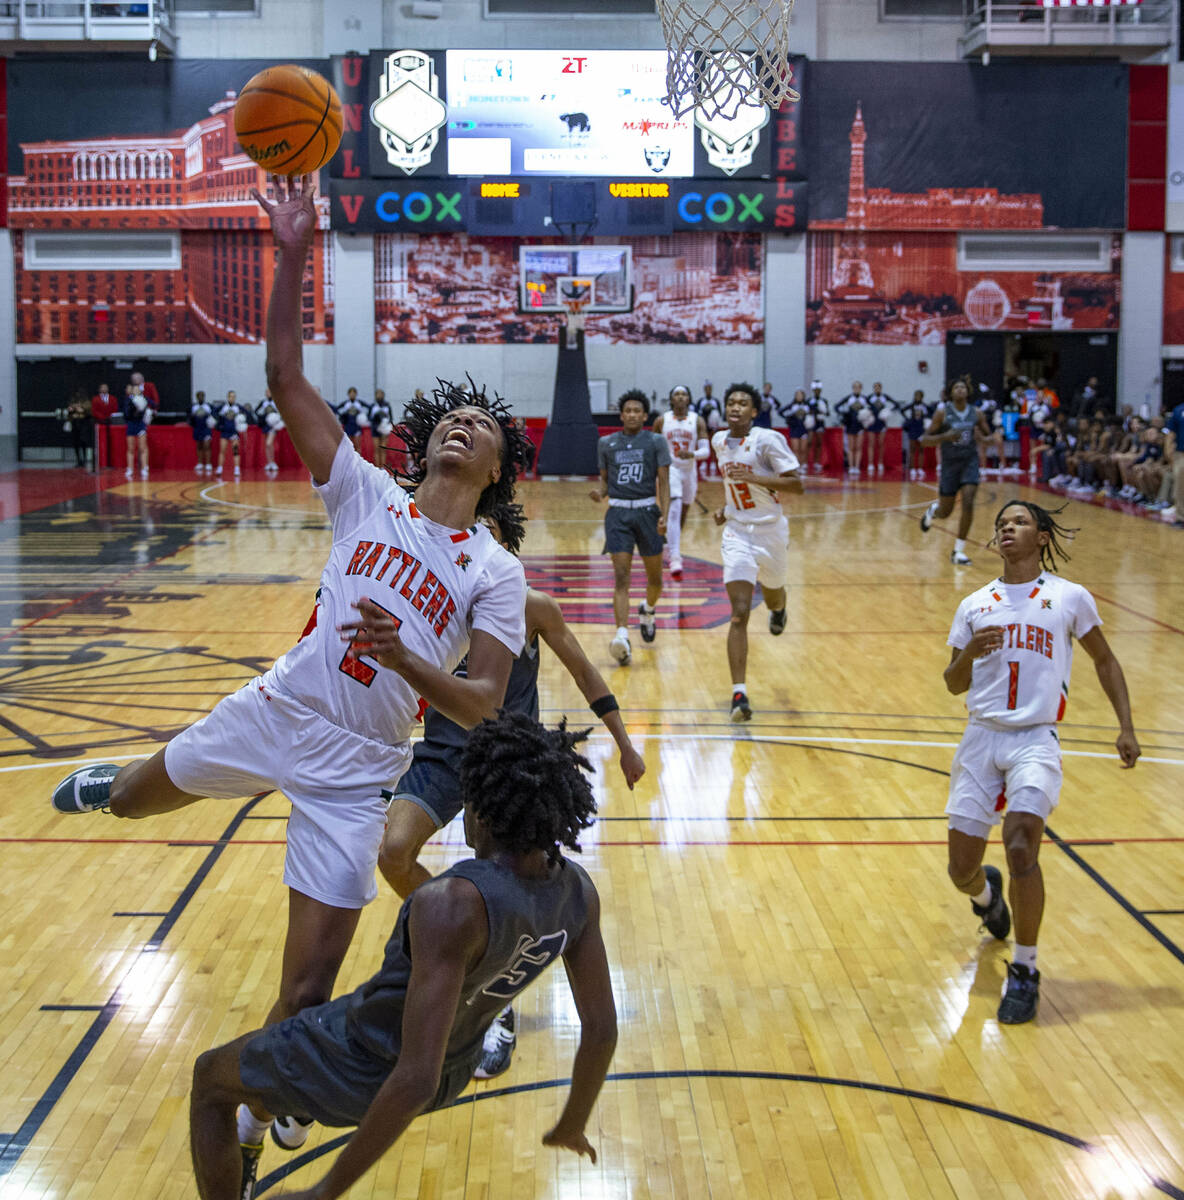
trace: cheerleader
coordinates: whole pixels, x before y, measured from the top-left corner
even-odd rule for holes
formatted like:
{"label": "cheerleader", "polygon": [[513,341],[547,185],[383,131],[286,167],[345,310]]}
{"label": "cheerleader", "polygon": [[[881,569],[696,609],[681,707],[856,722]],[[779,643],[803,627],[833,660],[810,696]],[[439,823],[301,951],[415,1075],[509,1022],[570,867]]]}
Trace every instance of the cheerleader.
{"label": "cheerleader", "polygon": [[869,460],[869,474],[873,471],[878,475],[884,474],[884,446],[887,422],[892,413],[899,411],[896,402],[882,391],[882,383],[876,381],[873,385],[873,390],[866,403],[872,414],[872,421],[868,428],[872,441],[872,451]]}
{"label": "cheerleader", "polygon": [[925,402],[923,390],[918,389],[913,392],[912,400],[903,410],[903,431],[907,441],[909,479],[922,480],[926,477],[923,462],[924,449],[920,440],[924,433],[925,428],[933,413],[933,406]]}
{"label": "cheerleader", "polygon": [[393,413],[382,389],[376,389],[373,403],[370,409],[369,418],[374,444],[374,464],[380,469],[386,469],[386,461],[388,450],[387,440],[393,432],[394,426]]}
{"label": "cheerleader", "polygon": [[154,415],[155,407],[152,401],[145,393],[143,385],[134,382],[128,385],[123,409],[126,425],[126,441],[127,453],[125,479],[133,479],[136,453],[138,447],[141,479],[147,480],[149,476],[147,429]]}
{"label": "cheerleader", "polygon": [[866,433],[872,422],[872,413],[867,404],[867,398],[862,392],[862,382],[857,380],[852,383],[852,391],[836,405],[836,412],[844,432],[844,454],[849,475],[858,476],[862,460]]}
{"label": "cheerleader", "polygon": [[227,394],[227,398],[216,414],[218,431],[221,439],[219,462],[215,473],[219,476],[223,475],[228,449],[233,455],[233,474],[236,479],[241,476],[240,455],[240,439],[249,427],[249,421],[246,410],[237,403],[236,392],[230,389]]}
{"label": "cheerleader", "polygon": [[831,414],[831,406],[829,401],[823,397],[821,382],[816,379],[811,381],[811,390],[806,402],[809,410],[804,420],[807,434],[807,459],[802,460],[806,465],[806,469],[818,473],[822,472],[823,460],[824,432]]}
{"label": "cheerleader", "polygon": [[802,463],[806,462],[806,445],[813,428],[813,422],[807,423],[811,416],[810,405],[804,389],[799,388],[794,393],[791,402],[787,405],[778,404],[778,411],[787,424],[787,435],[795,457]]}
{"label": "cheerleader", "polygon": [[363,421],[368,425],[368,419],[358,398],[358,392],[356,387],[350,387],[347,392],[347,399],[338,407],[337,414],[344,431],[356,450],[360,450],[361,431],[364,426]]}
{"label": "cheerleader", "polygon": [[264,432],[265,450],[265,471],[270,473],[279,472],[275,456],[276,434],[286,427],[273,400],[269,389],[266,389],[264,399],[255,407],[255,421]]}
{"label": "cheerleader", "polygon": [[204,391],[197,391],[190,410],[189,419],[197,453],[196,474],[212,474],[213,469],[211,459],[212,432],[217,423],[211,406],[207,403]]}

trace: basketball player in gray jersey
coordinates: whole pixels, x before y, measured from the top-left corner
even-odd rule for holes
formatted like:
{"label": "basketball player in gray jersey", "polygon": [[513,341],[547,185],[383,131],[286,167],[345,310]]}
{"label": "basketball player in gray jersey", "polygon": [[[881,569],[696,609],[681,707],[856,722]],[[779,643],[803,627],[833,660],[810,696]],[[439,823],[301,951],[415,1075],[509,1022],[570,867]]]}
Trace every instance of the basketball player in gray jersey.
{"label": "basketball player in gray jersey", "polygon": [[323,1179],[313,1187],[284,1195],[309,1200],[339,1198],[375,1164],[420,1113],[450,1105],[465,1087],[480,1056],[485,1029],[502,1007],[562,956],[581,1027],[568,1098],[557,1123],[542,1142],[597,1159],[584,1132],[616,1046],[617,1026],[610,974],[599,924],[599,896],[586,871],[561,853],[561,847],[579,851],[579,832],[591,825],[596,806],[587,774],[592,766],[575,748],[585,735],[546,729],[522,714],[504,713],[472,730],[461,763],[466,837],[475,854],[421,887],[402,905],[379,971],[357,990],[203,1054],[195,1063],[190,1115],[192,1159],[201,1200],[252,1200],[261,1146],[239,1146],[234,1107],[241,1102],[357,1130]]}
{"label": "basketball player in gray jersey", "polygon": [[947,389],[948,398],[938,405],[928,427],[920,440],[922,445],[940,446],[939,498],[930,504],[921,518],[921,529],[927,533],[934,519],[947,518],[953,511],[957,496],[962,496],[957,539],[950,557],[954,565],[970,565],[971,561],[966,552],[966,541],[973,519],[974,500],[980,478],[978,456],[977,438],[990,436],[991,430],[979,409],[969,402],[970,391],[966,382],[957,379]]}
{"label": "basketball player in gray jersey", "polygon": [[[423,713],[424,738],[414,744],[412,764],[395,788],[379,858],[379,870],[398,895],[404,899],[432,877],[418,857],[428,838],[451,822],[462,809],[460,765],[470,732],[430,707]],[[629,789],[645,774],[646,764],[631,742],[614,695],[566,623],[558,603],[548,594],[528,588],[526,603],[526,647],[513,663],[502,706],[505,711],[522,713],[537,721],[539,714],[540,637],[556,655],[618,746],[620,770]],[[486,1030],[483,1054],[474,1074],[479,1078],[494,1078],[509,1068],[516,1043],[515,1015],[508,1004]],[[518,554],[524,532],[520,505],[500,505],[485,522],[497,541],[511,553]],[[273,1139],[284,1149],[294,1149],[303,1142],[306,1132],[290,1119],[273,1125]],[[463,660],[454,673],[464,676],[467,664]]]}
{"label": "basketball player in gray jersey", "polygon": [[622,430],[599,439],[598,454],[601,486],[590,493],[595,501],[607,499],[604,552],[611,555],[614,572],[614,613],[617,629],[609,650],[620,665],[628,665],[632,657],[627,628],[630,579],[634,549],[641,555],[646,574],[646,597],[639,609],[639,623],[642,639],[648,643],[655,639],[655,608],[662,591],[662,556],[670,494],[669,475],[671,456],[668,443],[662,435],[643,428],[649,413],[649,399],[642,390],[634,389],[623,394],[620,401]]}

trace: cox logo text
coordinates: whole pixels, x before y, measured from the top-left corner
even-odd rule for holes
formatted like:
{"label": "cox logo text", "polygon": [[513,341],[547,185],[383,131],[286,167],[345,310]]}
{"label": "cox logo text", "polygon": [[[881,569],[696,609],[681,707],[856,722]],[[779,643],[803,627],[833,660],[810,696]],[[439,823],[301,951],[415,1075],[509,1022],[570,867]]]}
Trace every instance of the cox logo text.
{"label": "cox logo text", "polygon": [[733,222],[734,217],[737,224],[748,222],[763,223],[764,219],[760,209],[765,196],[759,192],[752,196],[739,192],[734,199],[729,193],[719,192],[704,197],[701,193],[692,191],[682,196],[678,203],[678,214],[681,220],[690,224],[699,224],[705,217],[713,223],[722,224]]}
{"label": "cox logo text", "polygon": [[416,191],[403,195],[395,191],[387,191],[378,195],[374,202],[376,214],[381,220],[392,223],[404,219],[413,223],[421,223],[431,220],[438,222],[451,220],[462,224],[462,218],[458,208],[462,195],[458,192],[448,195],[438,192],[433,197],[422,191]]}

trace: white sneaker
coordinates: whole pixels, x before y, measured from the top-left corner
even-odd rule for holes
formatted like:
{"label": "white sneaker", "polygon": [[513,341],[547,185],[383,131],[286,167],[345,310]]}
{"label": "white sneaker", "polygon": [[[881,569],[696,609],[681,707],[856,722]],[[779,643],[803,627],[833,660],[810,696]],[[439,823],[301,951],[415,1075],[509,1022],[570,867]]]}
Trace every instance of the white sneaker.
{"label": "white sneaker", "polygon": [[878,463],[876,469],[876,475],[884,475],[884,463]]}
{"label": "white sneaker", "polygon": [[140,472],[140,476],[141,480],[147,480],[149,477],[149,471],[146,469],[142,469]]}
{"label": "white sneaker", "polygon": [[295,1118],[290,1116],[284,1117],[274,1117],[270,1129],[271,1138],[275,1145],[287,1152],[292,1152],[302,1147],[307,1140],[315,1122],[302,1123]]}
{"label": "white sneaker", "polygon": [[1177,518],[1177,506],[1173,506],[1162,509],[1159,513],[1160,519],[1166,522],[1174,522]]}
{"label": "white sneaker", "polygon": [[627,634],[619,633],[610,642],[610,653],[621,666],[629,665],[631,658],[631,647]]}
{"label": "white sneaker", "polygon": [[216,475],[221,476],[223,473],[223,467],[220,463],[216,468],[215,473]]}
{"label": "white sneaker", "polygon": [[508,1006],[494,1020],[485,1033],[481,1060],[473,1072],[476,1079],[490,1079],[502,1074],[509,1068],[516,1043],[515,1017],[512,1009]]}
{"label": "white sneaker", "polygon": [[241,477],[241,469],[237,464],[234,468],[234,476],[236,479]]}
{"label": "white sneaker", "polygon": [[955,549],[951,553],[950,560],[954,565],[965,566],[972,564],[972,560],[963,552]]}
{"label": "white sneaker", "polygon": [[920,520],[921,527],[923,532],[927,532],[931,526],[932,522],[936,515],[939,507],[939,501],[934,501],[929,504]]}
{"label": "white sneaker", "polygon": [[125,471],[125,478],[130,481],[133,477],[134,472],[133,472],[132,468],[127,468]]}
{"label": "white sneaker", "polygon": [[683,569],[683,563],[681,557],[677,558],[671,558],[669,566],[669,570],[672,577],[677,578],[681,576]]}

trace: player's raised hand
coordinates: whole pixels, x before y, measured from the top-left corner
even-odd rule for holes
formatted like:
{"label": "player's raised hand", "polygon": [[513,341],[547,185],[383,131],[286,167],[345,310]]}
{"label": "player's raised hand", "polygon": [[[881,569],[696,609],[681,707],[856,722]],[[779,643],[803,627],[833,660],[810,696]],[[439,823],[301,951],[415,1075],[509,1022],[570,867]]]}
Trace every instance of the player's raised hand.
{"label": "player's raised hand", "polygon": [[542,1140],[544,1145],[568,1149],[581,1156],[587,1155],[594,1165],[597,1160],[597,1155],[594,1147],[590,1144],[582,1131],[576,1132],[566,1132],[560,1126],[556,1127],[543,1136]]}
{"label": "player's raised hand", "polygon": [[342,641],[349,643],[349,654],[355,658],[363,656],[376,660],[382,666],[398,671],[403,665],[406,648],[399,635],[397,622],[389,613],[370,600],[364,599],[352,606],[359,612],[360,620],[344,623],[338,626]]}
{"label": "player's raised hand", "polygon": [[268,215],[274,240],[279,248],[305,251],[310,244],[317,225],[315,175],[306,175],[298,177],[271,176],[277,200],[269,201],[256,188],[252,188],[252,195]]}
{"label": "player's raised hand", "polygon": [[1133,768],[1141,754],[1141,750],[1136,737],[1133,731],[1121,731],[1116,741],[1116,748],[1124,769]]}
{"label": "player's raised hand", "polygon": [[980,658],[1002,648],[1004,630],[1002,626],[991,625],[981,628],[975,631],[967,647],[970,652],[972,658]]}

